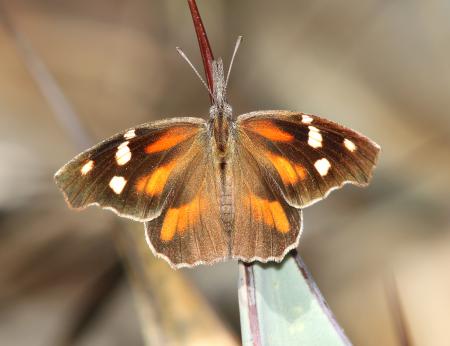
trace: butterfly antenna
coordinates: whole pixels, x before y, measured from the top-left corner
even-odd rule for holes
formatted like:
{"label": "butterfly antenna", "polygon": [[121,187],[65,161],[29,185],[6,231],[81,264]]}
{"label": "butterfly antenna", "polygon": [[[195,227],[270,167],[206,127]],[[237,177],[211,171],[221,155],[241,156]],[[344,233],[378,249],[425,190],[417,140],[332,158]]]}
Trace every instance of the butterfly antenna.
{"label": "butterfly antenna", "polygon": [[234,49],[234,50],[229,67],[227,74],[226,82],[225,84],[225,88],[228,84],[228,82],[233,64],[234,60],[240,45],[243,37],[242,36],[238,36]]}
{"label": "butterfly antenna", "polygon": [[212,98],[213,96],[211,91],[209,88],[206,83],[197,70],[189,59],[183,51],[178,47],[176,47],[176,48],[178,52],[181,56],[189,65],[195,73],[202,83]]}

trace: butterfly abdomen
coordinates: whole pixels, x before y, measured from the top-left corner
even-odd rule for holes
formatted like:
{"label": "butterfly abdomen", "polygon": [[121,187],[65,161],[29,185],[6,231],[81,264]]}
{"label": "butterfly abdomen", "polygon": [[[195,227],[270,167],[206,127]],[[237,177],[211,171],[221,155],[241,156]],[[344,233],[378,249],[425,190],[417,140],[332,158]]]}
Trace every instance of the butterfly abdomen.
{"label": "butterfly abdomen", "polygon": [[230,173],[226,171],[229,167],[226,164],[222,166],[223,170],[221,172],[221,186],[220,209],[222,221],[225,227],[225,231],[228,233],[232,231],[233,217],[233,210],[232,179]]}
{"label": "butterfly abdomen", "polygon": [[233,222],[232,185],[231,175],[229,171],[230,165],[229,166],[230,128],[229,117],[219,114],[214,117],[211,123],[213,147],[215,161],[215,165],[220,181],[221,190],[220,199],[220,211],[222,222],[227,232],[231,232]]}

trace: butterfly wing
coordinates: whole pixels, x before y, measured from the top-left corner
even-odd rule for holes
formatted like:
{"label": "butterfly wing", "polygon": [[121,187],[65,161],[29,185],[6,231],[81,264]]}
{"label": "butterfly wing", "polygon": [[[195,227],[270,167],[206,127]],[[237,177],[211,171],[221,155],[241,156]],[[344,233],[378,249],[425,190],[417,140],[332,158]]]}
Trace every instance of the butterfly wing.
{"label": "butterfly wing", "polygon": [[63,193],[69,205],[74,208],[84,208],[93,204],[112,210],[121,216],[140,221],[150,220],[158,216],[161,212],[167,197],[183,182],[185,169],[198,157],[203,155],[207,127],[204,120],[195,118],[176,118],[170,120],[166,120],[148,123],[115,135],[80,154],[60,169],[55,175],[56,183]]}
{"label": "butterfly wing", "polygon": [[372,171],[375,166],[380,148],[376,143],[356,132],[330,121],[313,115],[283,111],[264,111],[241,115],[237,121],[237,143],[253,154],[259,169],[270,177],[275,183],[288,203],[297,208],[304,208],[325,197],[332,191],[348,183],[362,186],[367,185],[372,175]]}
{"label": "butterfly wing", "polygon": [[231,241],[232,257],[248,262],[256,260],[264,262],[272,260],[280,261],[288,251],[297,246],[302,227],[302,218],[301,211],[289,205],[282,196],[273,179],[269,176],[269,172],[262,169],[258,162],[258,158],[250,147],[245,147],[238,137],[231,162],[234,186],[233,191],[233,229]]}
{"label": "butterfly wing", "polygon": [[[220,209],[221,192],[219,178],[216,173],[211,150],[198,157],[186,170],[183,184],[172,194],[168,196],[165,208],[159,217],[145,223],[147,241],[155,254],[166,259],[174,268],[187,267],[207,263],[212,263],[229,257],[229,236],[226,232],[221,218]],[[204,144],[204,148],[211,148],[209,137]]]}
{"label": "butterfly wing", "polygon": [[369,182],[380,147],[367,138],[351,130],[329,121],[312,115],[283,111],[260,111],[239,116],[236,124],[234,153],[232,163],[235,186],[234,203],[234,230],[232,240],[232,253],[234,257],[247,261],[258,260],[281,260],[288,251],[297,246],[301,231],[301,209],[327,196],[329,192],[347,183],[365,185]]}

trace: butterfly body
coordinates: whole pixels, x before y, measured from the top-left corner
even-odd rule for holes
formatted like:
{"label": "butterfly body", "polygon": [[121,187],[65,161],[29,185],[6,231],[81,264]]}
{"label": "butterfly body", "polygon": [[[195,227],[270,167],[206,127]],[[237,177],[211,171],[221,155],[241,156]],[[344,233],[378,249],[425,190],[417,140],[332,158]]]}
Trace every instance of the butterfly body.
{"label": "butterfly body", "polygon": [[144,124],[115,135],[77,156],[56,173],[55,179],[70,206],[80,208],[95,204],[114,211],[121,216],[144,222],[148,244],[156,255],[165,259],[174,267],[192,266],[232,258],[247,261],[280,261],[289,250],[297,246],[302,228],[302,214],[301,209],[325,197],[333,190],[347,183],[366,185],[370,179],[379,151],[378,145],[356,132],[322,118],[304,113],[285,111],[259,111],[233,117],[231,106],[227,103],[222,61],[213,63],[214,84],[213,99],[208,121],[198,118],[178,118]]}
{"label": "butterfly body", "polygon": [[229,155],[230,143],[230,138],[232,135],[232,123],[228,117],[221,114],[212,119],[209,125],[211,129],[213,135],[214,141],[213,145],[221,161],[225,161]]}
{"label": "butterfly body", "polygon": [[[226,85],[223,73],[223,68],[222,61],[213,62],[213,74],[215,82],[215,86],[213,96],[214,102],[210,109],[210,120],[208,126],[211,133],[211,148],[213,152],[212,158],[215,158],[215,168],[221,190],[220,199],[220,204],[221,220],[229,235],[232,228],[233,208],[233,186],[231,176],[230,162],[234,141],[234,124],[232,118],[232,108],[227,102],[225,93]],[[229,247],[229,257],[232,253],[232,249]]]}

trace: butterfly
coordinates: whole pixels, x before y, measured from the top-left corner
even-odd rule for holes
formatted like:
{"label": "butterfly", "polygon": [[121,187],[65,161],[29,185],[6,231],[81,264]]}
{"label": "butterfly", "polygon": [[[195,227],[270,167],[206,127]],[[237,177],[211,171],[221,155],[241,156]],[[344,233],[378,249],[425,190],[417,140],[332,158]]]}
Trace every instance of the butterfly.
{"label": "butterfly", "polygon": [[93,205],[111,210],[120,216],[145,223],[145,235],[149,246],[155,255],[164,258],[173,268],[190,267],[200,264],[209,264],[230,258],[245,261],[281,261],[288,251],[297,247],[302,230],[302,209],[326,197],[331,191],[349,183],[363,186],[368,184],[375,166],[380,147],[368,138],[352,130],[315,115],[281,110],[256,111],[233,118],[231,106],[227,103],[226,90],[229,74],[225,80],[222,59],[213,62],[214,85],[211,94],[214,102],[210,109],[209,119],[185,117],[152,122],[128,129],[105,140],[75,157],[55,173],[55,180],[70,207],[80,209]]}

